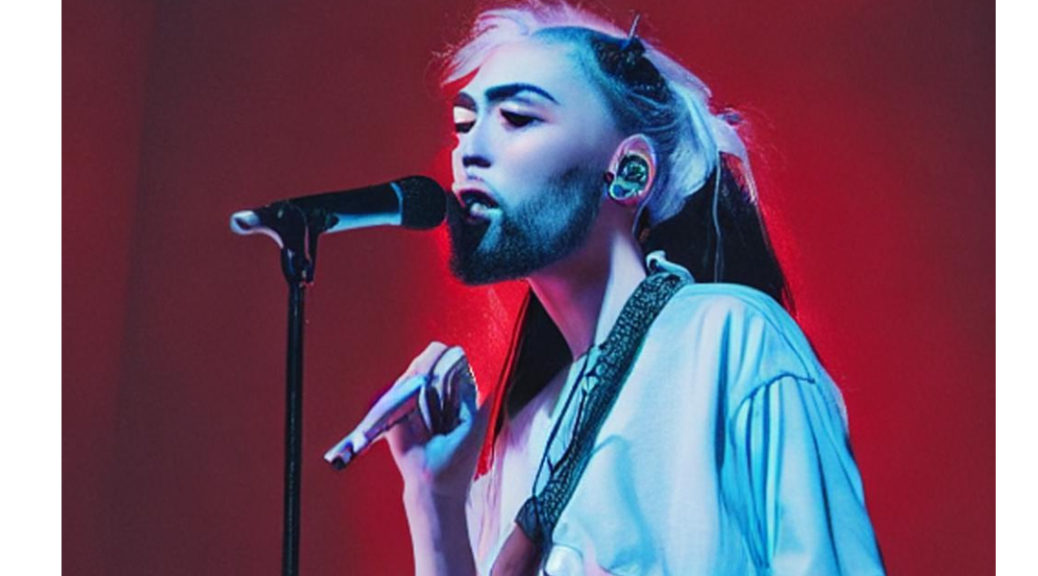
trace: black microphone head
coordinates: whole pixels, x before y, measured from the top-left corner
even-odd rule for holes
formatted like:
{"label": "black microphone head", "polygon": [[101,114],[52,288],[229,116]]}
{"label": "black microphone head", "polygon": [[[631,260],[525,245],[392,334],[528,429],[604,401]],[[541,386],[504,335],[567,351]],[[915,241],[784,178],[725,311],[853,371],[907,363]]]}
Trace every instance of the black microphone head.
{"label": "black microphone head", "polygon": [[436,227],[444,221],[446,206],[446,193],[440,185],[432,179],[424,176],[412,176],[398,180],[393,183],[401,193],[401,226],[412,229],[427,229]]}

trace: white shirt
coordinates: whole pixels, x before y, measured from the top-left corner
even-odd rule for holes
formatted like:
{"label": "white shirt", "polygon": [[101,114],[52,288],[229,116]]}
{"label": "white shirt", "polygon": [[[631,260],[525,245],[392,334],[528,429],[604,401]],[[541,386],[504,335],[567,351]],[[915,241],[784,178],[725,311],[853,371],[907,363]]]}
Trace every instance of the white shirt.
{"label": "white shirt", "polygon": [[[688,574],[692,575],[883,574],[882,564],[864,502],[861,479],[849,449],[845,411],[839,391],[819,363],[798,326],[770,297],[747,287],[722,284],[690,284],[676,293],[651,326],[630,374],[595,441],[592,457],[556,526],[541,570],[546,574]],[[468,513],[470,539],[479,571],[487,575],[513,525],[516,513],[529,495],[550,431],[584,362],[578,358],[565,379],[557,378],[502,427],[496,442],[493,468],[471,485]]]}

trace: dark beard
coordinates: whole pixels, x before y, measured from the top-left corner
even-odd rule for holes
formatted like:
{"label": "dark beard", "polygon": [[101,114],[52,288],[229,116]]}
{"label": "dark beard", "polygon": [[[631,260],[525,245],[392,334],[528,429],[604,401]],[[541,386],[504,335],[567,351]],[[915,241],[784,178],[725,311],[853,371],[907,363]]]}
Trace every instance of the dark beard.
{"label": "dark beard", "polygon": [[[578,167],[567,172],[538,199],[528,199],[512,209],[502,208],[499,218],[494,222],[483,222],[472,224],[466,221],[463,208],[452,196],[447,204],[447,221],[451,244],[450,269],[465,284],[476,285],[523,278],[570,255],[584,243],[597,216],[602,186],[601,172]],[[485,238],[491,226],[499,226],[496,237],[493,241]]]}

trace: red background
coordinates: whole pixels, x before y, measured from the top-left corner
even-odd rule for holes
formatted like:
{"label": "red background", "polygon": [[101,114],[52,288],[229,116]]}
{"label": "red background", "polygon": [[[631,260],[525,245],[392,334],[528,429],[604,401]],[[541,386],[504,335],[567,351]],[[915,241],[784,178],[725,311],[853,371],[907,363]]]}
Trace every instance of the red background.
{"label": "red background", "polygon": [[[69,574],[274,574],[280,571],[285,290],[274,245],[264,238],[232,236],[226,223],[230,212],[285,197],[379,181],[410,173],[446,174],[443,151],[450,142],[448,111],[438,98],[430,54],[457,39],[472,12],[471,2],[96,0],[63,3],[63,565]],[[652,0],[604,2],[605,10],[626,24],[634,7],[643,12],[643,35],[657,39],[712,86],[718,101],[745,110],[754,124],[755,167],[775,240],[792,282],[802,323],[845,393],[869,507],[889,570],[897,574],[984,574],[994,570],[994,264],[994,5],[960,0],[751,2],[746,0],[688,5]],[[343,473],[333,473],[320,457],[359,418],[373,398],[431,338],[465,343],[484,384],[494,379],[520,289],[465,289],[448,277],[443,262],[443,236],[374,229],[324,239],[317,281],[307,300],[302,574],[407,573],[412,567],[398,478],[383,448]]]}

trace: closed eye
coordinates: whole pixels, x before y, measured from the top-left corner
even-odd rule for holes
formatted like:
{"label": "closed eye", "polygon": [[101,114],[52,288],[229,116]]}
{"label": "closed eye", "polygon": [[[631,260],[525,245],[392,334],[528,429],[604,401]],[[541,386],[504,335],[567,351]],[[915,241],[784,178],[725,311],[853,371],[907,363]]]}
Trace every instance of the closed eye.
{"label": "closed eye", "polygon": [[455,132],[459,134],[466,133],[470,131],[474,125],[476,120],[476,114],[474,110],[463,106],[455,106],[453,109],[453,119]]}
{"label": "closed eye", "polygon": [[519,128],[524,127],[539,120],[536,117],[509,111],[505,110],[501,110],[501,115],[509,125]]}

